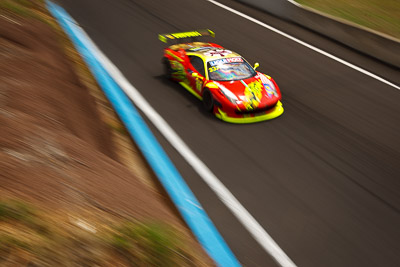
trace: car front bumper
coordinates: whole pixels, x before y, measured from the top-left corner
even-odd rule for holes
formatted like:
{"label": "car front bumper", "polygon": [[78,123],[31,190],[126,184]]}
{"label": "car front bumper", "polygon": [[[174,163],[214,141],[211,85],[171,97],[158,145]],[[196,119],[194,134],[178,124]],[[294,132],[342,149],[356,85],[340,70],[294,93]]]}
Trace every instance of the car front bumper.
{"label": "car front bumper", "polygon": [[234,114],[235,115],[230,115],[226,113],[219,108],[218,107],[216,113],[215,111],[215,116],[220,119],[222,120],[230,123],[243,124],[259,122],[273,119],[281,115],[284,111],[282,104],[279,100],[273,109],[263,112],[258,112],[240,115]]}

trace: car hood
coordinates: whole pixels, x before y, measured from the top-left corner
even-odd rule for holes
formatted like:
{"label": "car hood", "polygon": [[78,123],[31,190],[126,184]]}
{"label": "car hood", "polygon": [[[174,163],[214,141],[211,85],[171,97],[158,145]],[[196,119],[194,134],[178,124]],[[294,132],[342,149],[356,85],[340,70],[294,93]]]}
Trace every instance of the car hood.
{"label": "car hood", "polygon": [[242,80],[228,81],[214,81],[214,82],[226,96],[226,90],[228,90],[235,95],[237,99],[236,104],[240,107],[245,109],[250,110],[261,108],[271,105],[275,105],[277,101],[281,98],[279,90],[275,86],[273,82],[262,73],[258,73],[256,76],[246,79]]}

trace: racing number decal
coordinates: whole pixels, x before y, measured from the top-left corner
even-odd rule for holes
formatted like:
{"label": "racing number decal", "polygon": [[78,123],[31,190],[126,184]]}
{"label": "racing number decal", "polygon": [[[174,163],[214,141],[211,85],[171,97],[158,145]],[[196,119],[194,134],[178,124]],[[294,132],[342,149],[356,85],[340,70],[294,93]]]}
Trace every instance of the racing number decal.
{"label": "racing number decal", "polygon": [[214,66],[212,67],[211,67],[208,69],[210,73],[218,70],[220,68],[218,66]]}

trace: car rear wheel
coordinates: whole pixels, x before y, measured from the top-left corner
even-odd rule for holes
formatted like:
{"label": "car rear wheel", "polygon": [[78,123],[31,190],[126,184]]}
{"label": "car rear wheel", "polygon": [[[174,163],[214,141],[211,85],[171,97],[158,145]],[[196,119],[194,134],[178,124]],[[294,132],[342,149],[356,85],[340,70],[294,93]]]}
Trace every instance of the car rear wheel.
{"label": "car rear wheel", "polygon": [[169,60],[167,58],[163,58],[162,61],[162,62],[164,66],[164,72],[165,78],[170,79],[172,79],[172,71],[173,73]]}
{"label": "car rear wheel", "polygon": [[214,99],[209,89],[205,88],[203,94],[203,103],[205,110],[209,112],[213,111],[214,107]]}

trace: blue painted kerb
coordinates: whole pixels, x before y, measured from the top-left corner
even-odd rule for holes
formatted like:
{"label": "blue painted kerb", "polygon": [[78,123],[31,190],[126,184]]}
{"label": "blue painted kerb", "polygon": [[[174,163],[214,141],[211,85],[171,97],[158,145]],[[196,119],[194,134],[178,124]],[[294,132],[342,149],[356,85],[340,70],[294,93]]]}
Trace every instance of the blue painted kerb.
{"label": "blue painted kerb", "polygon": [[106,71],[96,58],[95,51],[91,51],[87,38],[73,20],[64,9],[48,0],[46,0],[48,8],[52,14],[58,21],[61,26],[71,39],[78,51],[82,56],[104,92],[112,104],[115,110],[142,152],[149,164],[168,193],[184,219],[205,250],[218,266],[240,266],[240,264],[231,251],[185,182],[153,135],[133,104],[121,89]]}

